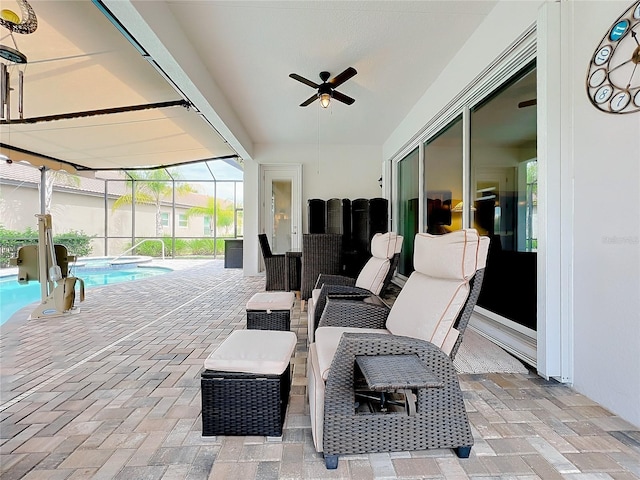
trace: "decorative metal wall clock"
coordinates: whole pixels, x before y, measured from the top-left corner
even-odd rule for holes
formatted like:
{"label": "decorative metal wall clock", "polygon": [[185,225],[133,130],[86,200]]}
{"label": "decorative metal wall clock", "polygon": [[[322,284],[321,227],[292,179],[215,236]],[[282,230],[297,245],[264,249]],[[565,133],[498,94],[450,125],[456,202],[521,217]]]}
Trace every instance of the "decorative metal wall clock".
{"label": "decorative metal wall clock", "polygon": [[27,62],[27,56],[18,50],[17,44],[14,37],[13,33],[26,34],[31,34],[37,29],[38,23],[37,18],[33,9],[26,0],[17,0],[21,10],[22,18],[11,10],[7,9],[0,10],[0,26],[8,29],[15,48],[5,45],[0,44],[0,58],[10,62],[8,67],[5,63],[0,62],[0,120],[11,120],[11,92],[13,89],[11,85],[11,67],[16,66],[23,66],[22,70],[18,68],[18,110],[20,119],[23,119],[24,111],[24,104],[23,100],[24,96],[24,66]]}
{"label": "decorative metal wall clock", "polygon": [[0,45],[0,57],[15,63],[27,63],[27,57],[18,50],[15,40],[12,33],[27,34],[32,34],[38,27],[37,18],[33,9],[26,0],[17,0],[21,9],[22,19],[14,12],[8,9],[2,9],[0,12],[0,26],[7,28],[10,32],[11,37],[14,43],[15,49],[4,45]]}
{"label": "decorative metal wall clock", "polygon": [[618,114],[640,112],[640,2],[636,2],[613,23],[596,49],[590,61],[586,82],[588,96],[593,105],[600,110],[607,113]]}

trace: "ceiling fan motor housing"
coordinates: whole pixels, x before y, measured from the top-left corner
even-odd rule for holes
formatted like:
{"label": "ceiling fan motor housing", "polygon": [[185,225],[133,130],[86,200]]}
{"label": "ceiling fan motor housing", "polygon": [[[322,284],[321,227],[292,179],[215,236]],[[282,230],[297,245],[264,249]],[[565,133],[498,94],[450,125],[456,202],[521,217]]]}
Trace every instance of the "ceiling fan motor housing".
{"label": "ceiling fan motor housing", "polygon": [[329,84],[325,83],[323,83],[323,84],[319,86],[317,95],[319,97],[324,94],[328,94],[332,96],[333,96],[333,90]]}

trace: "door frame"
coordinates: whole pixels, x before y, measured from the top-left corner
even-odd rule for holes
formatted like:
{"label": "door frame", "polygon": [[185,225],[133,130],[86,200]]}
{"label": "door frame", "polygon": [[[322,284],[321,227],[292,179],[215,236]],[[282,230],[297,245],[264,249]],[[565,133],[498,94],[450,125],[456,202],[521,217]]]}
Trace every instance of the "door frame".
{"label": "door frame", "polygon": [[261,233],[266,233],[270,239],[273,232],[271,231],[272,227],[267,220],[269,215],[268,208],[271,199],[266,197],[271,191],[270,183],[274,180],[290,180],[292,189],[292,200],[291,223],[292,234],[291,239],[291,247],[293,251],[301,248],[302,218],[302,164],[260,164],[260,208],[259,229]]}

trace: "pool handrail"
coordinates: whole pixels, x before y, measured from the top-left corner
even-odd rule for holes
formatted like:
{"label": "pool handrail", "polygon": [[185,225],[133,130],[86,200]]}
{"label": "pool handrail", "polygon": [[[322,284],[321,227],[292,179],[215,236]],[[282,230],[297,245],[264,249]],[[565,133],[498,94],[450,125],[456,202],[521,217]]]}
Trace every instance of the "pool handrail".
{"label": "pool handrail", "polygon": [[112,263],[116,261],[122,257],[126,254],[132,251],[139,246],[145,242],[150,241],[159,241],[161,244],[162,256],[162,260],[165,260],[165,247],[164,243],[162,239],[143,239],[135,245],[114,258],[111,262]]}

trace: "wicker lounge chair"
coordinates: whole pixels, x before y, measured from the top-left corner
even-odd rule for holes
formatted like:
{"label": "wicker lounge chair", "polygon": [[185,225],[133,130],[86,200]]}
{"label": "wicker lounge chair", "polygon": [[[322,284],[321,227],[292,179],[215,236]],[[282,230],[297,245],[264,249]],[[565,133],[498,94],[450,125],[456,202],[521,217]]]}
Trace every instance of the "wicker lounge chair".
{"label": "wicker lounge chair", "polygon": [[403,241],[403,237],[394,232],[376,233],[371,240],[370,250],[372,255],[355,279],[347,276],[337,275],[320,274],[308,302],[308,339],[309,343],[313,342],[313,336],[327,301],[327,297],[331,295],[344,297],[349,296],[359,297],[381,294],[390,282],[398,263]]}
{"label": "wicker lounge chair", "polygon": [[[451,357],[456,351],[480,290],[488,247],[487,237],[479,237],[476,231],[470,229],[439,236],[420,234],[416,236],[414,262],[416,270],[406,283],[392,307],[348,299],[329,299],[309,351],[308,388],[313,438],[316,451],[324,453],[327,468],[336,468],[339,454],[416,450],[435,448],[453,448],[460,457],[468,457],[473,441]],[[393,407],[400,410],[383,413],[358,412],[353,401],[360,402],[363,389],[365,398],[371,398],[371,391],[386,391],[374,394],[372,398],[398,397],[403,407]],[[370,381],[363,367],[355,368],[359,356],[377,357],[373,373],[390,369],[383,381]],[[409,369],[407,389],[395,380],[405,372],[405,365],[415,364],[416,354],[420,361]],[[360,369],[367,379],[367,387],[361,387]],[[418,381],[426,373],[433,381]],[[394,355],[388,368],[386,355]]]}
{"label": "wicker lounge chair", "polygon": [[283,291],[288,290],[287,281],[287,260],[284,254],[278,255],[274,255],[271,250],[266,234],[259,234],[258,237],[265,265],[266,274],[265,287],[265,291]]}
{"label": "wicker lounge chair", "polygon": [[340,274],[342,270],[342,235],[338,234],[303,234],[301,282],[300,281],[301,294],[301,298],[304,302],[309,299],[318,277],[321,273],[328,274]]}

